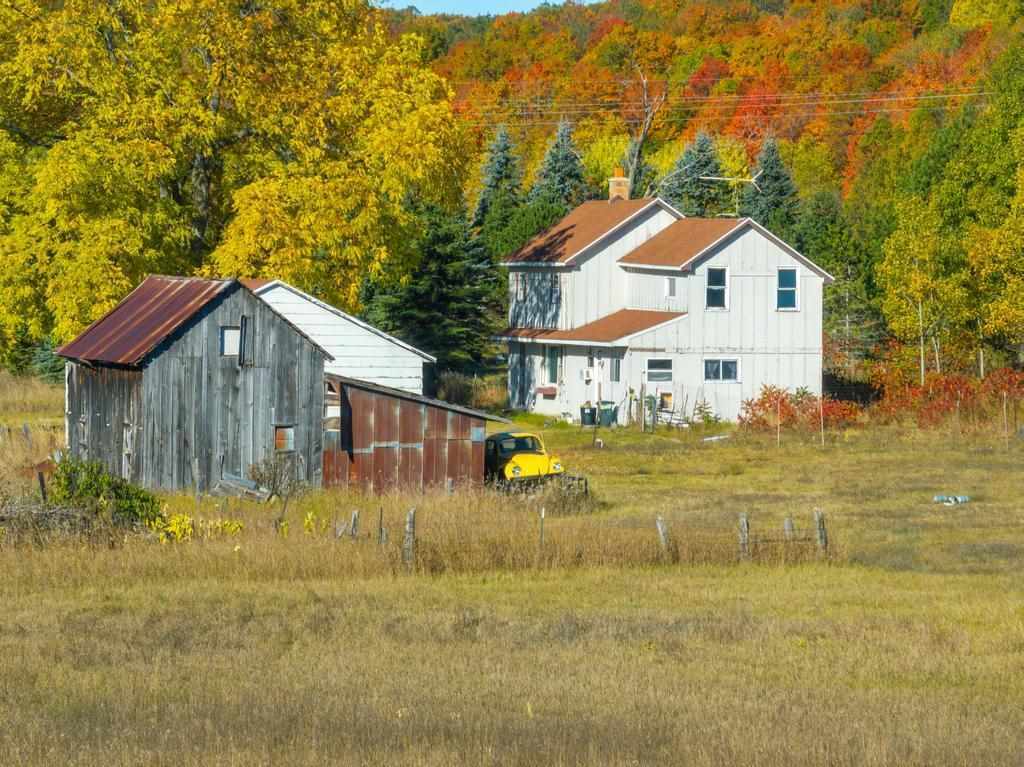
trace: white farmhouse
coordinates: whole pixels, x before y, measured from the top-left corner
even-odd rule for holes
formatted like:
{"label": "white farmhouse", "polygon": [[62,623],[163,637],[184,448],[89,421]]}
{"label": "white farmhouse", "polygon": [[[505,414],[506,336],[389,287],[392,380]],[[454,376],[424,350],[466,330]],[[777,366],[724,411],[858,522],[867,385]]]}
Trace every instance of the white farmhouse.
{"label": "white farmhouse", "polygon": [[333,356],[335,360],[325,363],[325,372],[362,380],[423,395],[424,365],[437,362],[434,357],[280,280],[244,279],[243,283],[259,297]]}
{"label": "white farmhouse", "polygon": [[689,416],[701,402],[726,421],[737,419],[743,400],[756,396],[763,384],[820,393],[822,380],[822,293],[831,276],[750,218],[709,219],[687,218],[659,198],[626,200],[624,179],[612,179],[610,199],[586,202],[507,259],[510,284],[510,326],[500,337],[509,343],[509,397],[513,407],[579,419],[581,405],[605,400],[619,404],[619,418],[624,421],[631,391],[638,397],[642,387],[663,407]]}

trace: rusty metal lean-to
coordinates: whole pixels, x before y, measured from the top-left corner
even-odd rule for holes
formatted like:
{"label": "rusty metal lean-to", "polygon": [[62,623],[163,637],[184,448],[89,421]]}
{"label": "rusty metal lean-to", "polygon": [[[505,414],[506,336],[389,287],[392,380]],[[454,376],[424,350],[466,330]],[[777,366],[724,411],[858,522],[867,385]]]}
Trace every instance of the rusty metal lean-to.
{"label": "rusty metal lean-to", "polygon": [[483,412],[361,380],[327,374],[327,383],[323,478],[325,486],[354,485],[374,494],[398,488],[415,490],[480,483],[484,480],[484,445],[487,421],[509,422]]}

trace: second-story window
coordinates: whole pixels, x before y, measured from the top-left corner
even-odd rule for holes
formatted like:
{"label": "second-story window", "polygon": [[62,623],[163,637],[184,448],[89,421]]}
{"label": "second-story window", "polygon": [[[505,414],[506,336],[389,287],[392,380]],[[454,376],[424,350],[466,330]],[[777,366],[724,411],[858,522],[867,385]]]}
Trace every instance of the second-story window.
{"label": "second-story window", "polygon": [[798,281],[797,270],[794,268],[780,268],[778,272],[777,295],[777,310],[796,310],[798,307],[797,292],[798,288]]}
{"label": "second-story window", "polygon": [[676,277],[665,277],[665,293],[666,297],[671,298],[676,298]]}
{"label": "second-story window", "polygon": [[706,302],[706,308],[711,309],[726,309],[728,305],[727,286],[727,268],[716,267],[718,268],[708,268],[707,273]]}
{"label": "second-story window", "polygon": [[552,303],[557,303],[560,299],[560,275],[556,272],[550,273],[550,299]]}
{"label": "second-story window", "polygon": [[522,273],[515,273],[515,297],[517,301],[524,301],[526,297],[526,275]]}

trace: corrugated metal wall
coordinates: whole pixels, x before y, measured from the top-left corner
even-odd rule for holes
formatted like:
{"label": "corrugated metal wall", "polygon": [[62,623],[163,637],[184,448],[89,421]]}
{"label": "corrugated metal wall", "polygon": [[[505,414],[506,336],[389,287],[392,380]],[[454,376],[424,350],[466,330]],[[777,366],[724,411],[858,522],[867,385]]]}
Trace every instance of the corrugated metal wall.
{"label": "corrugated metal wall", "polygon": [[485,424],[483,419],[437,406],[339,382],[340,412],[340,429],[326,429],[324,439],[323,480],[325,486],[355,485],[367,492],[382,493],[393,489],[418,490],[435,486],[462,485],[483,481]]}

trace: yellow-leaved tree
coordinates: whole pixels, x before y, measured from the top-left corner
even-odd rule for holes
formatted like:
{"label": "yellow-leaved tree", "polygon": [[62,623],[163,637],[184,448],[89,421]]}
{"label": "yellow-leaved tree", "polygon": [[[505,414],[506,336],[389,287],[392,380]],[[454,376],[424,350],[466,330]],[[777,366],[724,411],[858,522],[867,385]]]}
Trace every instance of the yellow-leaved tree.
{"label": "yellow-leaved tree", "polygon": [[12,0],[0,6],[0,349],[18,337],[67,339],[107,310],[148,272],[279,277],[352,308],[363,276],[389,259],[407,259],[408,195],[443,201],[457,192],[463,153],[446,83],[424,65],[418,37],[390,38],[366,0],[179,0],[171,4],[146,0]]}

